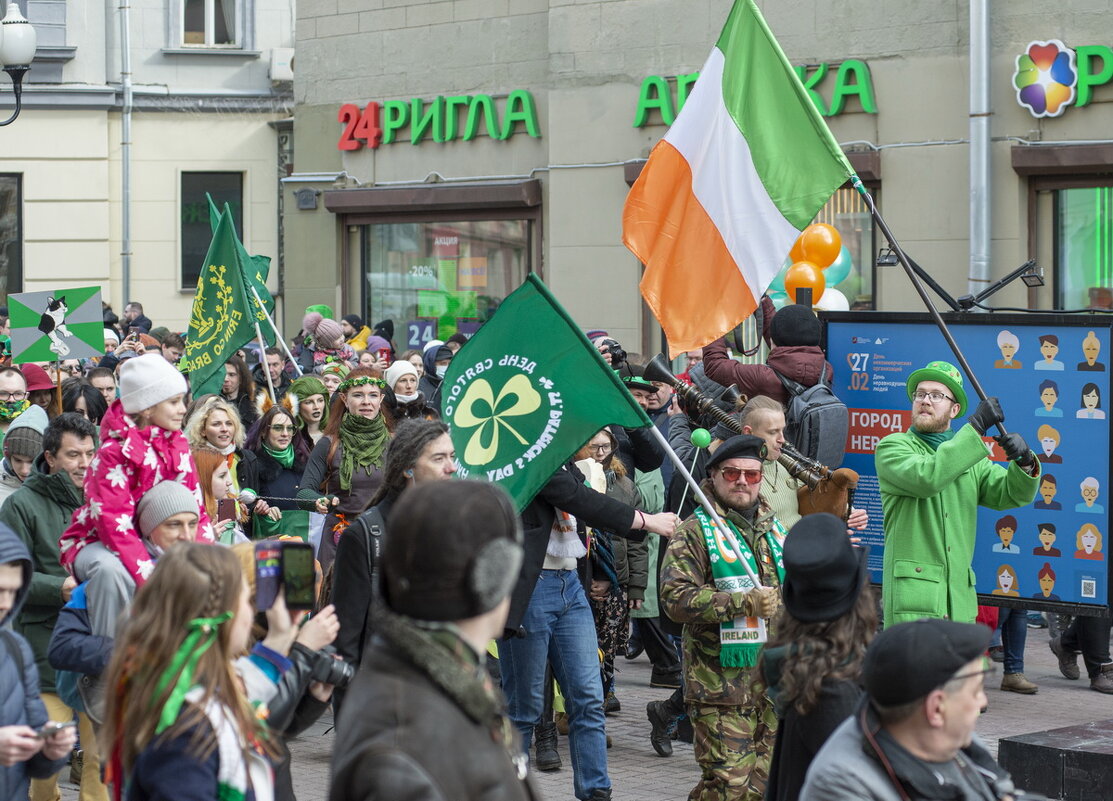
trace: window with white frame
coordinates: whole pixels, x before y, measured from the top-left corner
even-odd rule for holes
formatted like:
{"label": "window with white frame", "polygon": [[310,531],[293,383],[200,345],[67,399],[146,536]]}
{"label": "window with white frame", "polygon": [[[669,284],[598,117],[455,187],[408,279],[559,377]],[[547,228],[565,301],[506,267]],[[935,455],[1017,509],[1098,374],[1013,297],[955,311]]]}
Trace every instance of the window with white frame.
{"label": "window with white frame", "polygon": [[242,0],[181,0],[181,41],[183,46],[208,47],[241,47],[241,38],[239,34],[239,13]]}

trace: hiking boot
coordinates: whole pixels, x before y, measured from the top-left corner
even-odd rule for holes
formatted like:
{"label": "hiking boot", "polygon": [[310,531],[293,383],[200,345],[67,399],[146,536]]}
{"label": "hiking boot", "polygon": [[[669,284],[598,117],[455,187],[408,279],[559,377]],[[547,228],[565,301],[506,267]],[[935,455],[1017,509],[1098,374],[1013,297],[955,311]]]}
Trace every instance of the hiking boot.
{"label": "hiking boot", "polygon": [[655,671],[651,672],[650,688],[677,689],[680,687],[680,676],[679,672],[667,673],[659,673]]}
{"label": "hiking boot", "polygon": [[562,767],[562,762],[557,749],[557,731],[555,722],[546,722],[535,726],[534,737],[536,753],[535,766],[538,771],[546,772],[558,770]]}
{"label": "hiking boot", "polygon": [[688,744],[693,744],[694,738],[694,733],[691,719],[686,715],[679,719],[677,723],[677,739],[681,742]]}
{"label": "hiking boot", "polygon": [[1049,640],[1049,646],[1058,659],[1059,670],[1064,677],[1071,680],[1078,680],[1080,677],[1080,670],[1078,664],[1078,654],[1065,649],[1061,642],[1061,637],[1056,637]]}
{"label": "hiking boot", "polygon": [[996,663],[1003,663],[1004,659],[1004,651],[1003,646],[991,646],[988,650],[988,655],[991,660]]}
{"label": "hiking boot", "polygon": [[71,755],[69,777],[70,783],[80,785],[84,761],[84,752],[80,749],[75,749]]}
{"label": "hiking boot", "polygon": [[1091,678],[1090,689],[1106,694],[1113,694],[1113,664],[1108,665],[1104,665],[1097,676]]}
{"label": "hiking boot", "polygon": [[669,731],[671,727],[671,721],[664,709],[664,701],[653,701],[647,704],[646,711],[647,717],[651,725],[650,742],[655,752],[661,757],[668,757],[672,755],[673,748]]}
{"label": "hiking boot", "polygon": [[1027,695],[1036,694],[1038,691],[1038,685],[1026,679],[1023,673],[1004,673],[1000,687],[1001,691],[1008,691]]}
{"label": "hiking boot", "polygon": [[569,731],[569,724],[567,714],[564,712],[555,712],[555,724],[559,734],[567,736]]}
{"label": "hiking boot", "polygon": [[604,700],[603,707],[605,715],[612,715],[621,711],[621,702],[618,700],[613,691],[607,693]]}

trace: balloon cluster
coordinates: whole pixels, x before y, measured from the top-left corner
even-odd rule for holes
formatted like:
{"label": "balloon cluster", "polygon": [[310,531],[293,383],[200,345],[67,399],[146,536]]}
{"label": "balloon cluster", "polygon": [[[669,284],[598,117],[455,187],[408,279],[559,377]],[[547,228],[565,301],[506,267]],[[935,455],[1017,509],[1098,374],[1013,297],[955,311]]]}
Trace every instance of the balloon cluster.
{"label": "balloon cluster", "polygon": [[796,240],[782,268],[766,290],[777,309],[789,303],[795,303],[798,289],[811,289],[814,308],[830,311],[849,311],[849,302],[844,294],[834,287],[848,278],[853,266],[850,252],[843,246],[839,232],[832,225],[817,223],[807,227]]}

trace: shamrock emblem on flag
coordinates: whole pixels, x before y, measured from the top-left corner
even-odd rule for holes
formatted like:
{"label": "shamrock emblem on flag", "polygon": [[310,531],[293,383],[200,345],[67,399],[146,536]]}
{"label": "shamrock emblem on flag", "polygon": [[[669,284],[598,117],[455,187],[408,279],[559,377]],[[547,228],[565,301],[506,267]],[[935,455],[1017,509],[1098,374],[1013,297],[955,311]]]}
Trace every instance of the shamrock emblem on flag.
{"label": "shamrock emblem on flag", "polygon": [[467,463],[479,466],[489,464],[499,454],[500,432],[504,431],[524,446],[530,444],[507,419],[529,415],[541,408],[542,398],[525,375],[519,374],[506,381],[496,396],[489,382],[480,378],[470,384],[453,419],[453,424],[463,428],[477,428],[467,442],[464,457]]}

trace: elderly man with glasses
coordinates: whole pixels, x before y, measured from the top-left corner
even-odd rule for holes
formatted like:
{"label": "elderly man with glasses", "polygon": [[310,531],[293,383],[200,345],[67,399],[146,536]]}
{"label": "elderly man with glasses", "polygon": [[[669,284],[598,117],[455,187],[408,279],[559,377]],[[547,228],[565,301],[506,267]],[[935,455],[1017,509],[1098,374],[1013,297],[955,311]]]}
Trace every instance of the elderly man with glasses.
{"label": "elderly man with glasses", "polygon": [[978,505],[1000,511],[1032,503],[1039,485],[1040,465],[1020,434],[1014,433],[994,437],[1008,461],[1007,468],[993,461],[982,440],[989,428],[1005,420],[997,397],[986,398],[956,432],[950,422],[967,411],[967,399],[959,369],[944,361],[935,361],[909,375],[905,389],[912,404],[912,424],[909,430],[888,435],[877,444],[875,460],[885,520],[885,548],[883,564],[883,609],[885,626],[926,617],[974,622],[977,612],[975,580],[971,565],[975,542]]}
{"label": "elderly man with glasses", "polygon": [[[775,736],[776,715],[766,694],[751,689],[752,671],[766,636],[765,622],[780,607],[779,586],[783,576],[782,547],[786,532],[760,494],[766,445],[763,439],[746,433],[726,440],[713,452],[702,488],[731,530],[732,537],[719,530],[701,508],[679,526],[669,545],[661,571],[661,602],[670,619],[682,624],[684,699],[693,726],[695,755],[702,777],[689,796],[690,801],[760,801],[764,795]],[[655,730],[650,739],[666,735],[663,717],[675,712],[650,705],[649,716]],[[763,585],[756,588],[738,558],[744,559]]]}

